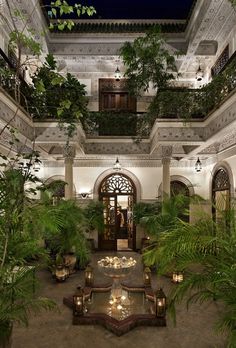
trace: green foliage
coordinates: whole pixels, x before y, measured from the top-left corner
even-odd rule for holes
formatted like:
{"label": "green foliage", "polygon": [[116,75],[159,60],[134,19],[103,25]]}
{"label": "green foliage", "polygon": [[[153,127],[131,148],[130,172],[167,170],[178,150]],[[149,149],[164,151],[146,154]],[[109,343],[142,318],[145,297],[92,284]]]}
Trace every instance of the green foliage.
{"label": "green foliage", "polygon": [[211,82],[201,88],[196,90],[179,88],[160,89],[154,98],[149,110],[154,116],[170,118],[179,118],[189,120],[192,118],[198,118],[205,117],[210,112],[219,106],[220,104],[236,86],[235,78],[236,60],[235,57],[220,74],[215,76]]}
{"label": "green foliage", "polygon": [[236,0],[229,0],[233,7],[236,7]]}
{"label": "green foliage", "polygon": [[224,310],[220,320],[217,325],[218,330],[229,332],[229,347],[235,347],[236,343],[235,337],[236,315],[236,245],[235,210],[221,213],[221,219],[215,222],[207,215],[203,213],[200,219],[193,225],[179,220],[171,229],[160,235],[157,245],[145,253],[145,259],[151,264],[153,263],[158,264],[158,273],[163,274],[173,269],[173,263],[177,270],[185,270],[185,274],[184,281],[174,288],[169,296],[169,302],[168,309],[175,319],[175,305],[181,301],[186,300],[188,305],[195,302],[201,302],[213,300],[219,301],[224,304]]}
{"label": "green foliage", "polygon": [[44,236],[47,241],[48,246],[55,254],[59,254],[63,255],[69,253],[73,251],[83,265],[89,258],[89,252],[86,239],[84,233],[86,226],[86,220],[84,216],[83,210],[73,201],[68,201],[60,200],[57,205],[51,207],[51,211],[54,216],[60,217],[61,224],[58,229],[49,228],[46,230]]}
{"label": "green foliage", "polygon": [[[31,171],[33,164],[39,161],[37,153],[33,152],[29,154],[18,155],[8,161],[5,156],[1,156],[3,171],[0,172],[0,209],[1,213],[0,220],[0,324],[0,344],[6,339],[11,330],[13,323],[16,322],[27,325],[30,313],[37,313],[42,309],[53,309],[54,303],[47,299],[36,297],[33,290],[34,279],[31,271],[27,268],[27,262],[33,258],[40,259],[41,262],[47,259],[47,255],[44,249],[39,246],[40,231],[49,227],[52,223],[52,216],[49,212],[39,208],[34,200],[29,198],[29,195],[33,195],[35,191],[34,187],[25,188],[25,184],[29,183],[34,186],[39,183],[38,178],[33,175]],[[35,263],[35,267],[39,266]]]}
{"label": "green foliage", "polygon": [[141,129],[143,130],[142,135],[147,135],[147,129],[148,123],[146,120],[146,115],[133,113],[122,111],[113,112],[109,111],[105,111],[101,112],[91,112],[81,118],[81,121],[85,131],[88,134],[92,134],[122,136],[135,136],[139,133]]}
{"label": "green foliage", "polygon": [[84,209],[84,214],[86,221],[87,228],[89,232],[95,229],[100,233],[103,232],[104,228],[104,220],[103,213],[104,207],[102,202],[98,201],[91,201]]}
{"label": "green foliage", "polygon": [[68,4],[68,2],[64,0],[63,1],[59,0],[54,1],[56,2],[51,2],[51,7],[49,11],[48,12],[49,17],[54,20],[50,22],[50,24],[49,29],[52,30],[57,29],[61,31],[66,29],[71,30],[75,25],[74,21],[69,19],[59,19],[65,15],[66,15],[74,13],[79,17],[86,14],[86,15],[91,16],[97,13],[93,6],[86,6],[79,4],[75,3],[74,5]]}
{"label": "green foliage", "polygon": [[136,38],[133,43],[127,42],[120,48],[120,54],[126,67],[126,71],[125,76],[129,79],[128,82],[129,88],[134,94],[138,94],[142,91],[148,90],[151,82],[155,89],[164,87],[168,85],[169,81],[174,79],[174,76],[172,72],[176,71],[174,57],[170,55],[168,51],[165,47],[165,42],[158,27],[156,27],[150,31],[143,37]]}
{"label": "green foliage", "polygon": [[33,77],[34,86],[26,86],[24,92],[27,96],[28,104],[28,109],[33,117],[39,119],[45,119],[52,118],[59,121],[59,126],[64,129],[68,138],[72,137],[76,129],[77,122],[82,116],[85,117],[87,113],[87,106],[88,100],[86,96],[85,86],[78,81],[74,76],[68,73],[65,78],[56,72],[57,65],[53,55],[49,54],[46,58],[45,62],[42,67],[38,68],[35,75]]}
{"label": "green foliage", "polygon": [[152,241],[158,240],[160,233],[165,232],[172,228],[180,218],[187,214],[187,208],[189,201],[189,197],[184,196],[179,194],[174,196],[170,198],[166,198],[161,204],[160,202],[153,204],[139,203],[134,206],[134,218],[136,222],[141,224],[145,228],[147,232],[151,237]]}
{"label": "green foliage", "polygon": [[161,203],[157,202],[153,203],[149,203],[141,202],[139,203],[134,204],[133,213],[133,218],[135,223],[138,224],[141,222],[141,219],[147,217],[155,215],[161,212]]}
{"label": "green foliage", "polygon": [[19,30],[13,30],[9,35],[10,40],[9,41],[9,45],[10,49],[15,50],[13,51],[18,50],[27,49],[30,54],[37,56],[39,56],[41,52],[41,45],[28,35],[18,31]]}

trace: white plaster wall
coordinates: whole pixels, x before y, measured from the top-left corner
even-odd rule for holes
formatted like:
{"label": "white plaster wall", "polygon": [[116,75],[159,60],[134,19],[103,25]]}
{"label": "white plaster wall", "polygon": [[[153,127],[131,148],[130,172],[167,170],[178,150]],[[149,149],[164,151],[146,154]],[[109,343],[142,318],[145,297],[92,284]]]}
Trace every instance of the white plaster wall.
{"label": "white plaster wall", "polygon": [[[126,169],[134,174],[140,182],[141,188],[141,200],[155,200],[158,196],[158,189],[162,182],[162,167],[127,167]],[[194,189],[194,193],[199,195],[206,199],[210,199],[210,187],[212,175],[212,171],[214,164],[206,166],[203,165],[202,171],[197,173],[193,167],[170,167],[170,175],[179,175],[188,179],[192,184]],[[93,192],[94,186],[97,179],[105,170],[110,169],[107,167],[74,167],[73,174],[73,179],[77,194],[83,192]],[[64,165],[58,167],[42,167],[39,173],[39,177],[46,179],[55,175],[60,175],[64,176]],[[236,174],[236,156],[234,159],[230,159],[229,165],[234,166],[234,171]]]}
{"label": "white plaster wall", "polygon": [[[162,169],[160,168],[139,168],[135,167],[135,168],[128,167],[126,169],[133,173],[136,176],[140,183],[142,188],[141,193],[141,199],[156,199],[157,195],[157,190],[159,185],[161,181]],[[88,192],[93,190],[95,182],[101,173],[110,168],[98,167],[74,167],[74,182],[76,189],[77,193],[84,192]]]}

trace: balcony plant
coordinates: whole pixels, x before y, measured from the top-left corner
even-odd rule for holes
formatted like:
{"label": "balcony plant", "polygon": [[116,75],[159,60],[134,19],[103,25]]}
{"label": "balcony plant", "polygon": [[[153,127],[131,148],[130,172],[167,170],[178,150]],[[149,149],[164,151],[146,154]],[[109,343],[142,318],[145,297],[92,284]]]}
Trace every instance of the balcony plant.
{"label": "balcony plant", "polygon": [[[14,97],[19,104],[22,100],[22,93],[23,95],[23,107],[27,107],[28,103],[24,101],[30,96],[29,93],[32,92],[31,87],[24,82],[23,71],[32,65],[30,61],[32,57],[40,61],[42,52],[40,44],[34,38],[36,34],[35,30],[29,26],[38,7],[38,1],[35,2],[33,9],[29,15],[15,8],[13,3],[8,0],[4,0],[3,5],[6,10],[5,12],[0,12],[1,19],[10,32],[9,37],[9,48],[15,53],[15,61],[12,67],[9,76],[9,66],[0,70],[3,74],[2,85],[6,87],[9,93],[14,93]],[[82,113],[84,104],[81,100],[84,95],[84,91],[83,87],[72,75],[68,74],[65,80],[56,72],[54,72],[53,81],[53,87],[60,87],[64,81],[64,87],[67,91],[66,96],[62,92],[56,108],[53,112],[55,117],[58,117],[63,125],[64,115],[67,110],[67,124],[66,131],[69,135],[73,133],[75,119],[79,117],[79,112]],[[72,5],[66,1],[56,0],[45,7],[48,11],[49,21],[49,29],[62,31],[63,29],[71,30],[75,24],[73,20],[62,17],[72,13],[79,17],[85,14],[92,16],[96,11],[93,6],[84,6],[76,3]],[[38,99],[39,105],[42,104],[42,96],[38,95],[44,91],[45,87],[43,83],[43,79],[38,77],[33,89]],[[78,112],[78,103],[74,97],[73,102],[67,98],[73,94],[73,87],[79,89],[80,84],[80,110]],[[1,133],[12,123],[19,111],[19,105],[13,117],[2,130]],[[73,117],[69,119],[69,112],[71,112]],[[51,78],[52,72],[49,75]],[[73,103],[77,109],[74,108]],[[25,97],[23,93],[26,93]],[[70,126],[70,121],[72,121]]]}
{"label": "balcony plant", "polygon": [[[64,77],[57,72],[57,63],[52,54],[48,54],[45,59],[45,61],[42,66],[38,68],[32,77],[33,85],[25,85],[23,88],[23,92],[27,99],[29,112],[34,119],[41,120],[54,119],[59,123],[59,127],[65,129],[65,132],[68,138],[72,137],[76,129],[76,125],[81,117],[86,117],[88,112],[87,108],[88,100],[86,96],[85,86],[78,81],[74,76],[68,73]],[[55,99],[55,94],[58,97]]]}

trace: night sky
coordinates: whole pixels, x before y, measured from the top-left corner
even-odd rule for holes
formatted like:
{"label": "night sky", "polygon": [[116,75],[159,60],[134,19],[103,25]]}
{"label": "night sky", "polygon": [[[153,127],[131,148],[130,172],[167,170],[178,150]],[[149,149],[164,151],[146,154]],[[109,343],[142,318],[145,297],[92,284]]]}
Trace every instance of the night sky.
{"label": "night sky", "polygon": [[[82,5],[95,6],[97,13],[95,16],[89,18],[98,19],[96,18],[105,19],[185,19],[187,18],[193,2],[195,0],[147,0],[143,1],[139,0],[86,0],[82,1],[66,0],[70,3],[81,3]],[[49,4],[50,0],[46,0],[43,2]],[[84,16],[79,19],[88,18]]]}

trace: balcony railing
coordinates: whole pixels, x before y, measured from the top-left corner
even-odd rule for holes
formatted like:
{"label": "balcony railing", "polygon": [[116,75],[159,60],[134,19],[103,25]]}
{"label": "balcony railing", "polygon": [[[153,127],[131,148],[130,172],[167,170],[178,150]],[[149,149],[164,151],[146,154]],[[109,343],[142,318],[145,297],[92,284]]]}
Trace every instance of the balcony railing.
{"label": "balcony railing", "polygon": [[94,136],[138,136],[142,131],[142,136],[148,135],[150,129],[149,124],[147,121],[147,114],[135,113],[125,112],[127,111],[108,112],[102,111],[104,112],[90,112],[88,116],[84,120],[83,118],[81,122],[85,131],[87,135]]}
{"label": "balcony railing", "polygon": [[[236,87],[236,56],[232,56],[222,72],[215,76],[211,82],[200,89],[196,90],[190,89],[170,89],[160,90],[154,100],[152,109],[150,114],[132,114],[125,112],[111,112],[90,113],[80,121],[88,135],[110,135],[119,136],[124,135],[128,136],[147,135],[151,128],[156,118],[169,118],[189,120],[196,118],[203,118],[220,105]],[[28,111],[33,118],[37,118],[37,120],[51,118],[53,115],[56,120],[57,108],[56,104],[50,105],[43,98],[39,92],[36,97],[32,97],[32,91],[22,77],[15,79],[15,66],[0,49],[0,85]],[[54,92],[52,91],[52,100],[54,101]],[[60,90],[60,96],[64,92]],[[55,95],[59,95],[56,91]],[[45,99],[48,100],[48,95]],[[62,121],[66,122],[66,119]]]}
{"label": "balcony railing", "polygon": [[27,98],[24,92],[23,92],[28,86],[23,77],[22,71],[20,72],[19,77],[16,77],[16,61],[13,57],[13,54],[10,58],[6,56],[6,55],[0,48],[0,86],[14,99],[24,108],[28,111],[28,105]]}
{"label": "balcony railing", "polygon": [[203,118],[205,117],[222,103],[236,87],[236,55],[230,58],[230,62],[224,68],[224,70],[214,77],[210,83],[197,90],[191,89],[171,89],[160,90],[155,98],[151,112],[159,118],[178,118],[188,120],[196,118]]}

